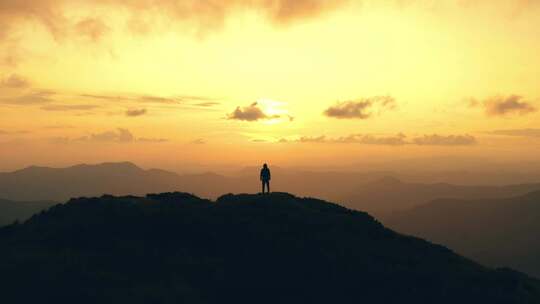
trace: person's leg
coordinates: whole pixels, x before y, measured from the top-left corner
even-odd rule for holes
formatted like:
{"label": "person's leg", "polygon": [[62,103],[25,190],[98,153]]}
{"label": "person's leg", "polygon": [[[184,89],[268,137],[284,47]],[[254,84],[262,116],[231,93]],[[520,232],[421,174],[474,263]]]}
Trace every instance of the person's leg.
{"label": "person's leg", "polygon": [[267,192],[270,193],[270,183],[271,182],[267,181]]}
{"label": "person's leg", "polygon": [[265,190],[265,182],[264,181],[260,182],[262,183],[262,194],[264,194]]}

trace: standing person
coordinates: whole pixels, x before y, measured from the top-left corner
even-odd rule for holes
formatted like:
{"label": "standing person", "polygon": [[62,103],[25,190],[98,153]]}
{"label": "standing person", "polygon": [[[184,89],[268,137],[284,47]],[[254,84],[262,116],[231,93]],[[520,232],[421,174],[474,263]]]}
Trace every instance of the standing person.
{"label": "standing person", "polygon": [[265,191],[265,187],[266,185],[267,193],[270,193],[270,184],[271,174],[269,169],[266,163],[265,163],[262,168],[260,174],[260,179],[262,183],[262,192],[264,195]]}

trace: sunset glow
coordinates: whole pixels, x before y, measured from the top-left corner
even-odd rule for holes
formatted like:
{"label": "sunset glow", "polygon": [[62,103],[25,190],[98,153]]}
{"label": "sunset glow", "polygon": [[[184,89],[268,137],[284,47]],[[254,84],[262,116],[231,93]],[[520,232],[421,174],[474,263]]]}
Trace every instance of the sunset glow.
{"label": "sunset glow", "polygon": [[199,165],[246,165],[266,159],[281,165],[345,165],[367,159],[411,158],[430,155],[480,157],[496,160],[534,159],[540,154],[540,3],[536,1],[466,1],[400,1],[236,0],[232,1],[106,0],[77,1],[46,0],[42,1],[0,1],[0,170],[10,170],[33,164],[60,166],[84,162],[130,160],[147,167],[195,168]]}

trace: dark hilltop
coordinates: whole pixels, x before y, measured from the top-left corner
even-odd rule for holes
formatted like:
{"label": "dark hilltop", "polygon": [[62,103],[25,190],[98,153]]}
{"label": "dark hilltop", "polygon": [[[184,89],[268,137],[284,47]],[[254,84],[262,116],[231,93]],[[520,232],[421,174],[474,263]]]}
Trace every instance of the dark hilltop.
{"label": "dark hilltop", "polygon": [[0,267],[2,292],[0,296],[4,303],[296,303],[540,303],[540,282],[513,270],[487,268],[456,254],[447,248],[413,237],[402,235],[386,228],[367,213],[350,210],[335,204],[312,198],[301,198],[285,193],[275,193],[267,195],[224,195],[214,202],[184,193],[165,193],[136,197],[132,196],[120,197],[78,198],[41,212],[22,224],[13,224],[0,229]]}

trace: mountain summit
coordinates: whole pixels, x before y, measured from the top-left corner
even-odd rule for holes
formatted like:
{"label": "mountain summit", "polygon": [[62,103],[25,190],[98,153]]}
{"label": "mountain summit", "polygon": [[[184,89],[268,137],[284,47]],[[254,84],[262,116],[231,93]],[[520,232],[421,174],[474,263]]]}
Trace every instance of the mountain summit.
{"label": "mountain summit", "polygon": [[94,303],[540,303],[540,283],[518,272],[489,269],[462,257],[445,248],[420,239],[401,235],[386,228],[367,213],[353,211],[332,203],[310,198],[300,198],[284,193],[265,195],[224,195],[214,202],[184,193],[165,193],[136,197],[132,196],[122,197],[78,198],[36,215],[23,224],[13,225],[0,229],[0,265],[2,296],[7,302]]}

